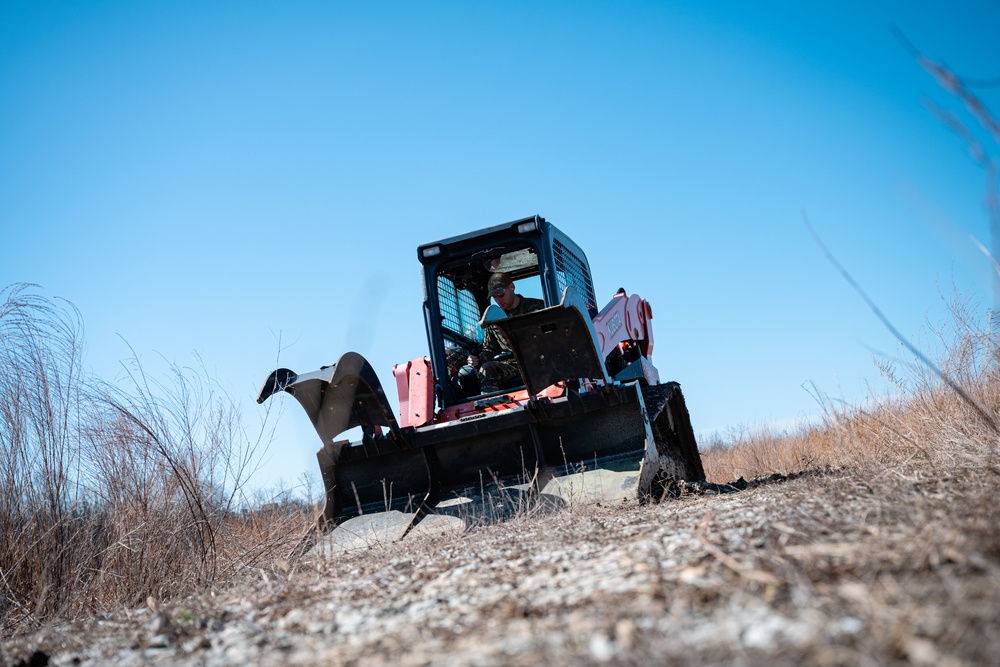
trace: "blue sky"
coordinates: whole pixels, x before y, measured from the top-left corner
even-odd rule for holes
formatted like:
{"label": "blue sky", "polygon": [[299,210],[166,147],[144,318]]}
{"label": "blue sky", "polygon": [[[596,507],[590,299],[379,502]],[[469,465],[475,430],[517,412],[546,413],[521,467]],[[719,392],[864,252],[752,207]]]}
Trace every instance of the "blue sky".
{"label": "blue sky", "polygon": [[[609,298],[620,285],[651,301],[660,376],[682,382],[696,430],[704,434],[815,417],[821,410],[804,386],[856,403],[881,386],[870,349],[897,354],[896,343],[820,254],[803,224],[803,210],[829,246],[905,335],[918,343],[945,316],[942,298],[953,290],[991,304],[989,265],[969,240],[970,233],[988,244],[984,175],[959,140],[924,107],[924,97],[962,113],[892,35],[897,24],[921,50],[967,77],[1000,77],[998,3],[410,2],[364,3],[319,2],[3,2],[0,8],[0,283],[37,282],[43,295],[67,298],[83,312],[90,369],[112,380],[132,347],[154,373],[167,362],[203,363],[240,406],[251,429],[261,412],[252,399],[275,364],[308,372],[352,349],[368,357],[391,392],[391,365],[425,353],[416,245],[536,213],[566,230],[588,253],[599,297]],[[288,399],[261,483],[313,471],[318,438],[294,401]],[[1000,87],[977,90],[997,110]]]}

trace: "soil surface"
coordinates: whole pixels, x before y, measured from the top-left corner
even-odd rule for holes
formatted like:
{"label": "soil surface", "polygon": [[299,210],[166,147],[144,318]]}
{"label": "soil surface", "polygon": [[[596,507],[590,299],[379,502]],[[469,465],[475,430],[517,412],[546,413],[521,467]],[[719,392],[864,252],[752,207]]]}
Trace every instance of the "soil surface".
{"label": "soil surface", "polygon": [[915,460],[890,469],[863,472],[845,469],[759,480],[740,489],[683,489],[680,497],[649,505],[569,507],[552,514],[530,514],[456,535],[421,535],[347,554],[318,554],[252,574],[239,584],[195,597],[54,625],[0,643],[0,665],[58,665],[442,665],[857,664],[1000,665],[1000,515],[994,495],[1000,472],[992,457],[980,456],[943,466]]}

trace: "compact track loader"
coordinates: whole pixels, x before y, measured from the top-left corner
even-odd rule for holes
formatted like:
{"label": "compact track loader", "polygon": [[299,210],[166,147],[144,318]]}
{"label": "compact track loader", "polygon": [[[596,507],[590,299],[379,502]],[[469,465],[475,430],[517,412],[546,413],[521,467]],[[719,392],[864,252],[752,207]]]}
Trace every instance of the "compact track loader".
{"label": "compact track loader", "polygon": [[[622,290],[598,310],[587,257],[571,239],[541,217],[535,216],[419,246],[416,253],[423,268],[425,321],[430,354],[393,367],[400,413],[396,416],[373,369],[361,355],[349,351],[334,364],[306,374],[279,368],[267,378],[257,400],[259,404],[281,390],[294,396],[310,418],[323,444],[317,455],[325,489],[325,508],[319,524],[336,535],[333,543],[344,548],[373,539],[398,539],[410,532],[496,520],[524,508],[580,502],[642,501],[665,494],[677,480],[702,481],[704,474],[684,398],[677,382],[662,383],[651,361],[653,346],[650,303]],[[466,364],[467,357],[478,355],[489,327],[503,334],[520,375],[495,391],[483,394],[478,372]],[[490,301],[489,278],[498,271],[508,275],[519,295],[544,300],[543,309],[509,317]],[[360,441],[337,440],[344,432],[360,427]]]}

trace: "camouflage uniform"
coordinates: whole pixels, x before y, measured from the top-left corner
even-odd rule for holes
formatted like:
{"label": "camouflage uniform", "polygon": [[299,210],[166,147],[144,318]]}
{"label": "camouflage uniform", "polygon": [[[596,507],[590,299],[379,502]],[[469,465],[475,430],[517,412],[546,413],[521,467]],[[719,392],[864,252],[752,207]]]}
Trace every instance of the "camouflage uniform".
{"label": "camouflage uniform", "polygon": [[[505,336],[495,327],[486,327],[481,357],[484,361],[478,371],[479,374],[481,393],[489,393],[498,391],[506,385],[510,384],[516,379],[520,380],[520,373],[514,358],[497,361],[493,361],[494,356],[506,352],[511,352],[512,348]],[[520,315],[544,309],[544,302],[538,299],[526,297],[520,297],[519,303],[513,309],[504,311],[508,317]]]}

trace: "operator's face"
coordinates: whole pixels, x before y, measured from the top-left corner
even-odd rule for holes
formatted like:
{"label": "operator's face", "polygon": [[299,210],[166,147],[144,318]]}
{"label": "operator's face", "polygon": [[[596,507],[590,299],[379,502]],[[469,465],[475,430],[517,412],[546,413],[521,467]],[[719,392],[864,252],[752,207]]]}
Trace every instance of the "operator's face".
{"label": "operator's face", "polygon": [[513,307],[514,303],[515,291],[512,283],[508,285],[503,293],[499,295],[494,294],[493,298],[497,305],[502,309],[507,310]]}

